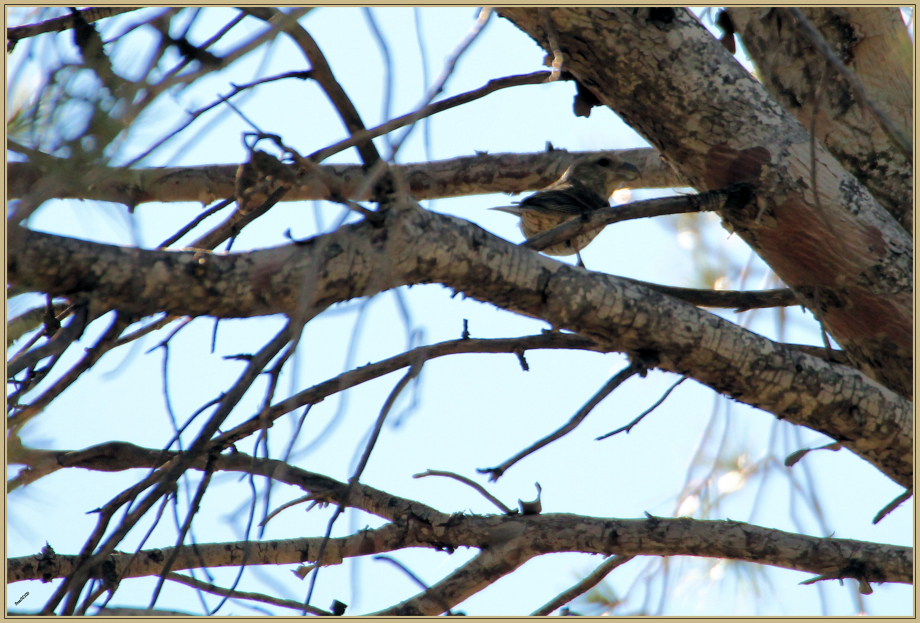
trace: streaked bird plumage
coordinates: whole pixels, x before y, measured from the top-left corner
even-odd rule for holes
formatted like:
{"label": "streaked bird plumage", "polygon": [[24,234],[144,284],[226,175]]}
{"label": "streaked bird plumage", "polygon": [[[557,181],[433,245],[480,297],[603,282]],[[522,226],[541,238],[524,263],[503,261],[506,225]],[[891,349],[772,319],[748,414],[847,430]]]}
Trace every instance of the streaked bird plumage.
{"label": "streaked bird plumage", "polygon": [[[530,238],[542,232],[547,231],[571,219],[609,205],[608,198],[626,182],[639,178],[639,169],[611,155],[581,157],[569,167],[558,181],[526,198],[515,205],[498,207],[492,209],[516,215],[520,218],[520,228],[525,237]],[[576,254],[585,247],[602,231],[602,227],[587,232],[565,242],[554,245],[543,250],[548,255],[565,256]]]}

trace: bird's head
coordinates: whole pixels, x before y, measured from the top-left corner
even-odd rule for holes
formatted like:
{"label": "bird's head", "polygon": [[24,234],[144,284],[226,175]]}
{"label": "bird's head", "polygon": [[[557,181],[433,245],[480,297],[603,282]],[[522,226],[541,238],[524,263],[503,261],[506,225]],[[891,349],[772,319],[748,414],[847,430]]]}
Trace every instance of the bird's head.
{"label": "bird's head", "polygon": [[566,182],[577,181],[606,198],[611,195],[625,183],[637,179],[640,175],[639,170],[633,165],[622,160],[610,154],[581,157],[571,165],[560,180],[560,182]]}

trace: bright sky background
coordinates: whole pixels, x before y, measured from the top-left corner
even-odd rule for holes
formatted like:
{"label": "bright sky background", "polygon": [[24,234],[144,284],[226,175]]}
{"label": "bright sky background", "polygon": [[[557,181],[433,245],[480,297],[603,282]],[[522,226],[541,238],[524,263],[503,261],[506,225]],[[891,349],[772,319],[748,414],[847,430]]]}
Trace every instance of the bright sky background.
{"label": "bright sky background", "polygon": [[[525,373],[514,355],[459,355],[427,362],[417,391],[405,391],[376,447],[361,482],[448,512],[494,513],[496,509],[475,491],[453,480],[411,477],[428,469],[451,470],[487,483],[475,470],[497,465],[565,423],[626,361],[622,355],[559,351],[531,351]],[[688,477],[688,466],[716,408],[714,439],[725,438],[725,457],[747,456],[748,465],[766,455],[774,417],[720,398],[696,382],[684,383],[631,433],[596,442],[593,438],[623,425],[654,403],[678,376],[652,371],[646,379],[632,378],[598,406],[577,430],[512,467],[490,491],[509,505],[534,498],[536,481],[543,487],[543,512],[626,518],[674,514],[686,479],[705,477],[713,456]],[[546,142],[571,151],[641,147],[647,143],[607,108],[595,108],[589,120],[572,115],[573,82],[507,89],[430,119],[430,154],[426,155],[421,124],[397,156],[402,163],[489,153],[542,151]],[[172,434],[163,396],[163,349],[151,351],[172,327],[110,354],[23,431],[23,442],[39,449],[79,449],[114,439],[160,448]],[[902,490],[864,461],[845,451],[812,453],[792,470],[811,469],[823,508],[828,532],[790,495],[787,478],[774,476],[762,491],[756,516],[750,517],[759,479],[729,496],[709,515],[807,534],[898,544],[912,543],[912,504],[904,505],[875,527],[870,520]],[[677,286],[703,287],[700,267],[728,267],[728,288],[770,288],[759,259],[742,285],[737,269],[748,264],[750,250],[706,216],[699,237],[670,217],[610,226],[582,255],[590,269]],[[828,614],[854,614],[851,591],[834,583],[798,587],[808,574],[772,569],[755,584],[739,584],[731,565],[684,559],[682,568],[673,561],[666,614],[821,615],[819,591],[824,590]],[[64,469],[8,496],[8,557],[36,554],[47,541],[59,554],[76,554],[96,522],[92,510],[141,477],[141,472],[108,474]],[[410,337],[395,294],[389,293],[337,306],[307,326],[295,362],[286,369],[277,400],[341,373],[360,317],[351,367],[402,353]],[[213,320],[197,319],[170,341],[168,378],[171,406],[180,422],[232,384],[244,364],[221,357],[258,350],[284,323],[282,317],[220,322],[215,354],[209,353]],[[294,451],[295,466],[346,480],[385,399],[404,372],[400,371],[329,399],[311,410]],[[122,205],[56,200],[45,205],[28,224],[34,229],[114,244],[136,244],[151,249],[201,212],[200,204],[142,204],[131,221]],[[381,56],[360,8],[321,8],[300,20],[315,38],[368,126],[381,123],[384,83]],[[287,80],[264,85],[236,104],[262,131],[279,135],[303,155],[346,137],[344,128],[316,83]],[[425,344],[459,338],[466,318],[473,338],[539,334],[548,325],[463,298],[436,284],[400,290],[415,330]],[[179,123],[184,113],[229,92],[229,84],[308,67],[299,50],[284,38],[154,107],[125,145],[125,158],[134,155]],[[469,615],[526,615],[600,565],[601,557],[561,553],[536,559],[459,606]],[[479,39],[461,59],[444,95],[475,89],[493,78],[542,70],[543,50],[510,23],[494,16]],[[348,614],[373,612],[413,596],[419,588],[392,565],[367,559],[321,570],[312,604],[325,609],[335,598],[349,605]],[[145,162],[145,166],[238,163],[246,158],[240,135],[252,129],[227,107],[220,107],[192,127],[210,130],[192,141],[187,133]],[[425,90],[412,8],[374,8],[395,67],[391,117],[414,110]],[[302,239],[334,225],[342,209],[330,203],[295,202],[279,204],[242,233],[233,251],[285,244],[284,231]],[[241,540],[251,501],[248,483],[231,474],[215,475],[193,529],[199,543]],[[427,8],[419,10],[430,81],[474,21],[475,8]],[[513,217],[486,208],[509,203],[507,196],[489,195],[425,202],[429,209],[467,219],[515,243],[523,240]],[[777,313],[719,314],[774,339],[820,345],[812,315],[789,307],[781,331]],[[403,550],[392,555],[431,585],[471,558],[473,551]],[[332,509],[305,511],[302,505],[285,511],[267,525],[265,540],[322,535]],[[238,588],[303,600],[307,586],[286,568],[250,567]],[[868,614],[909,615],[913,589],[902,585],[873,585],[874,594],[864,598]],[[17,610],[38,611],[57,585],[26,582],[8,586],[9,606],[29,591]],[[117,68],[134,68],[148,51],[149,33],[137,32],[113,49]],[[779,460],[795,449],[828,443],[818,432],[779,426]],[[156,578],[125,581],[110,605],[145,607]],[[194,590],[168,583],[156,607],[202,612]],[[191,34],[198,43],[235,15],[233,9],[206,9]],[[283,455],[299,410],[277,422],[271,432],[272,457]],[[334,536],[383,524],[377,517],[351,511],[336,524]],[[612,572],[608,580],[622,597],[646,561],[637,559]],[[262,395],[264,381],[257,383],[224,427],[249,419]],[[63,372],[107,325],[98,320],[55,368]],[[175,545],[174,520],[168,515],[145,547]],[[106,40],[149,12],[128,13],[101,23]],[[248,19],[215,49],[217,54],[263,27]],[[303,492],[275,484],[271,509]],[[339,423],[313,451],[303,453],[342,407]],[[217,569],[214,582],[229,587],[237,569]],[[728,489],[738,472],[723,466],[715,479]],[[258,614],[237,602],[230,602],[218,614]],[[118,549],[128,551],[150,524],[144,521]],[[25,298],[10,301],[10,316],[35,305]],[[640,608],[644,588],[638,586],[626,612]],[[23,59],[21,42],[10,58],[9,74]],[[24,73],[24,88],[34,90],[39,73]],[[60,49],[73,51],[70,33],[58,35]],[[9,9],[10,25],[23,21],[22,9]],[[331,162],[357,162],[352,149]],[[633,200],[670,193],[636,191]],[[55,58],[48,45],[36,62]],[[237,446],[252,454],[254,438]],[[766,596],[755,611],[755,590]],[[587,605],[574,603],[573,610],[590,613]],[[196,230],[207,231],[224,214]],[[415,398],[416,408],[401,415]]]}

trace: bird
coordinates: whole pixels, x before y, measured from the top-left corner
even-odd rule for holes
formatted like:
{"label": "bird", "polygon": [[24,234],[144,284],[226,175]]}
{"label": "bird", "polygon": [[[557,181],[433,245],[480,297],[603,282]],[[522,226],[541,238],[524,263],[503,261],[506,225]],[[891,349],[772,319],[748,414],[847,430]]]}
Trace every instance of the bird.
{"label": "bird", "polygon": [[[579,216],[609,206],[608,197],[625,183],[637,179],[641,173],[636,167],[612,155],[593,155],[579,158],[570,165],[559,180],[514,205],[491,208],[518,216],[520,229],[527,239]],[[547,255],[562,256],[577,255],[579,266],[584,267],[580,252],[602,231],[601,227],[584,233],[564,242],[553,245],[543,250]]]}

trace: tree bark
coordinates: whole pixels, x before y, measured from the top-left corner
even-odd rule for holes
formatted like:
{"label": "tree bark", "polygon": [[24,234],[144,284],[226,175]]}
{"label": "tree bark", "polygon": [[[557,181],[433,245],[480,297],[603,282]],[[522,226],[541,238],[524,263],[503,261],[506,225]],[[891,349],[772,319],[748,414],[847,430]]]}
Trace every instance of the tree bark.
{"label": "tree bark", "polygon": [[504,8],[497,10],[549,51],[540,11],[546,10],[556,30],[568,71],[652,144],[697,190],[713,190],[737,181],[755,184],[757,198],[741,209],[723,211],[723,223],[738,234],[764,259],[785,283],[792,287],[863,372],[905,396],[912,397],[913,333],[912,238],[851,174],[820,146],[812,163],[809,133],[746,72],[688,10],[678,9],[596,7],[552,9]]}
{"label": "tree bark", "polygon": [[[395,174],[404,177],[412,195],[419,200],[434,199],[492,193],[518,193],[542,189],[559,179],[567,167],[578,157],[605,152],[570,152],[557,148],[552,151],[530,154],[481,154],[438,161],[391,166]],[[71,175],[56,192],[56,198],[91,199],[123,203],[131,207],[144,203],[199,202],[203,204],[234,196],[238,165],[219,165],[130,169],[98,168],[93,176],[100,181],[90,185],[80,182],[84,176]],[[636,166],[642,172],[639,179],[625,184],[623,188],[670,188],[690,185],[651,148],[610,151],[617,157]],[[47,157],[46,163],[26,162],[9,162],[7,198],[13,200],[26,196],[38,187],[40,182],[49,177],[60,179],[60,172],[74,169],[72,164]],[[331,200],[332,193],[319,176],[289,165],[294,184],[282,201]],[[360,165],[325,165],[321,169],[340,185],[345,197],[357,201],[370,200],[370,190],[360,197],[357,193],[367,171]],[[265,195],[254,195],[251,204],[265,199]]]}
{"label": "tree bark", "polygon": [[175,252],[128,249],[11,228],[9,278],[12,283],[56,295],[82,293],[98,304],[145,316],[162,310],[174,315],[237,317],[283,313],[290,316],[316,312],[336,303],[403,285],[439,283],[477,299],[591,337],[614,350],[657,360],[658,368],[687,375],[730,397],[831,436],[870,462],[901,485],[909,486],[912,476],[912,419],[910,403],[849,367],[823,361],[774,342],[688,304],[618,278],[571,267],[501,239],[468,222],[408,206],[390,210],[385,228],[362,222],[300,243],[241,254],[223,255],[197,251]]}
{"label": "tree bark", "polygon": [[[767,90],[809,130],[814,125],[816,137],[851,174],[856,177],[908,232],[912,232],[913,171],[911,162],[899,151],[869,112],[859,105],[849,84],[834,71],[803,35],[802,30],[783,8],[729,7],[728,13]],[[912,136],[912,108],[914,91],[911,79],[912,45],[898,7],[842,7],[828,8],[806,7],[801,9],[844,63],[862,83],[872,100],[903,135]]]}

